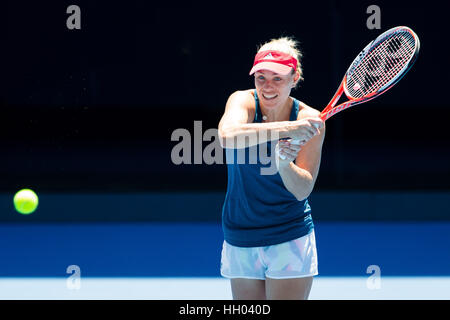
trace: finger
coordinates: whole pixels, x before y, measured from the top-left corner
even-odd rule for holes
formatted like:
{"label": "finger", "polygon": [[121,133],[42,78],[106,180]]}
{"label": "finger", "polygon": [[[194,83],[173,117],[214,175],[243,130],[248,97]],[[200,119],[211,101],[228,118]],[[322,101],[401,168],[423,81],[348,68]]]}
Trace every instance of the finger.
{"label": "finger", "polygon": [[282,143],[279,145],[279,149],[280,151],[285,149],[289,147],[288,146],[286,143]]}
{"label": "finger", "polygon": [[297,155],[299,151],[297,150],[293,150],[289,148],[284,148],[286,149],[282,149],[283,153],[284,154],[291,157],[297,157]]}
{"label": "finger", "polygon": [[312,136],[313,136],[315,132],[315,128],[311,125],[306,126],[304,128],[305,132]]}
{"label": "finger", "polygon": [[324,127],[319,127],[321,128],[319,129],[319,128],[314,125],[312,127],[314,128],[315,134],[314,133],[315,136],[320,134],[322,132],[319,130],[321,129]]}
{"label": "finger", "polygon": [[296,155],[288,155],[287,157],[286,155],[286,160],[291,162],[292,161],[295,159],[296,159]]}
{"label": "finger", "polygon": [[310,131],[309,131],[311,135],[310,138],[311,139],[317,135],[320,134],[319,128],[318,130],[315,126],[311,126],[310,129]]}
{"label": "finger", "polygon": [[300,139],[306,142],[307,141],[309,141],[313,136],[313,132],[306,129],[305,129],[301,131],[298,136],[299,138]]}
{"label": "finger", "polygon": [[303,140],[297,139],[292,139],[292,141],[290,143],[291,147],[292,145],[299,146],[303,146],[306,142],[306,141],[302,139]]}
{"label": "finger", "polygon": [[302,148],[304,146],[298,145],[290,145],[289,147],[292,151],[299,152]]}
{"label": "finger", "polygon": [[284,160],[291,161],[295,159],[297,155],[296,154],[295,152],[291,152],[287,150],[280,150],[279,155],[280,158]]}
{"label": "finger", "polygon": [[309,140],[320,133],[319,129],[315,128],[317,127],[313,125],[308,122],[307,121],[307,125],[303,126],[300,132],[300,138],[304,139],[305,140]]}
{"label": "finger", "polygon": [[292,139],[289,143],[290,146],[299,146],[299,147],[303,146],[306,142],[306,140],[302,139]]}
{"label": "finger", "polygon": [[311,132],[304,138],[306,138],[305,141],[309,141],[310,140],[315,136],[313,132]]}
{"label": "finger", "polygon": [[298,149],[302,147],[302,145],[298,144],[292,144],[289,142],[285,142],[287,143],[280,144],[279,147],[281,149]]}
{"label": "finger", "polygon": [[286,146],[290,148],[298,149],[302,147],[304,143],[303,142],[301,143],[296,143],[298,144],[290,143],[286,145]]}
{"label": "finger", "polygon": [[317,117],[318,118],[309,118],[307,119],[310,124],[316,129],[318,130],[323,128],[324,126],[324,121]]}
{"label": "finger", "polygon": [[275,151],[277,156],[281,159],[285,160],[286,158],[286,156],[283,150],[284,142],[285,141],[279,141],[276,146]]}
{"label": "finger", "polygon": [[294,158],[296,158],[298,155],[299,151],[291,150],[288,151],[289,155],[290,155]]}
{"label": "finger", "polygon": [[289,150],[293,152],[299,152],[301,150],[301,146],[299,145],[290,145],[282,148],[285,149]]}
{"label": "finger", "polygon": [[299,151],[290,151],[290,154],[294,159],[297,158]]}

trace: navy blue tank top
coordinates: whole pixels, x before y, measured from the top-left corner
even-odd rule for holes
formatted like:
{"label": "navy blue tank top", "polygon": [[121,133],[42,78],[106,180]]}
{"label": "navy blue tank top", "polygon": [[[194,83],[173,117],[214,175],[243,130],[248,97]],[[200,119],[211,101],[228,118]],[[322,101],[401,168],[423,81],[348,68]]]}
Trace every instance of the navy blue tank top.
{"label": "navy blue tank top", "polygon": [[[226,195],[222,210],[222,225],[225,241],[232,245],[240,247],[255,247],[273,245],[299,238],[311,232],[314,227],[311,215],[311,209],[307,199],[298,201],[292,193],[287,190],[279,174],[276,169],[274,148],[276,143],[269,142],[241,149],[225,149],[228,174],[228,183]],[[253,123],[261,122],[262,116],[256,91],[254,90],[256,112]],[[289,121],[296,121],[299,108],[299,101],[294,99]],[[271,160],[267,161],[260,155],[267,155]],[[269,171],[273,174],[265,174]]]}

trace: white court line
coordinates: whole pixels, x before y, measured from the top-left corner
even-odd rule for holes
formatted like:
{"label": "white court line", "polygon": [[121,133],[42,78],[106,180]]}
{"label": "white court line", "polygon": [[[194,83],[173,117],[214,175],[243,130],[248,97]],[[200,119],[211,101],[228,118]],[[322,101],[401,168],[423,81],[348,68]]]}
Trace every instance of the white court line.
{"label": "white court line", "polygon": [[[37,299],[50,300],[56,299],[61,300],[84,299],[89,300],[143,300],[231,300],[231,292],[228,280],[221,278],[81,278],[80,289],[69,289],[65,278],[0,278],[0,300],[33,300]],[[366,284],[367,277],[323,277],[319,276],[315,278],[310,296],[311,300],[319,299],[326,300],[359,300],[382,299],[389,300],[393,299],[422,300],[433,299],[437,300],[450,299],[450,277],[381,277],[380,289],[369,289]]]}

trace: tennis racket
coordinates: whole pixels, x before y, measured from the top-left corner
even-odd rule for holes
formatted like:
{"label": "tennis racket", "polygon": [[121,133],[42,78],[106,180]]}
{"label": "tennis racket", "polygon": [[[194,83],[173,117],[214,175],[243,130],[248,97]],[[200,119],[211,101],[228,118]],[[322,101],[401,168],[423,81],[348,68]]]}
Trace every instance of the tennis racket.
{"label": "tennis racket", "polygon": [[[409,28],[404,26],[400,26],[387,30],[367,45],[355,59],[347,71],[337,91],[327,106],[320,114],[320,118],[324,121],[341,111],[355,105],[363,103],[375,98],[393,87],[406,73],[412,66],[417,59],[420,47],[419,37]],[[344,92],[349,100],[336,106],[335,106]]]}

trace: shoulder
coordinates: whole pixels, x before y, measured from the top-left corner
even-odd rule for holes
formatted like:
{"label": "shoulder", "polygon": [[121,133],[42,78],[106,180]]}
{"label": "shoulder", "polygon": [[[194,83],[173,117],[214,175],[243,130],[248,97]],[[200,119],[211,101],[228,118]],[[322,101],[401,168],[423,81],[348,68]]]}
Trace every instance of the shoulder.
{"label": "shoulder", "polygon": [[228,103],[238,103],[245,106],[254,104],[254,94],[252,89],[247,89],[249,90],[239,90],[234,92],[230,95],[228,99]]}
{"label": "shoulder", "polygon": [[319,116],[321,112],[318,110],[312,107],[301,101],[299,101],[299,110],[297,118],[297,120],[300,120],[306,118],[314,117],[318,117]]}
{"label": "shoulder", "polygon": [[235,110],[237,109],[242,110],[246,110],[249,114],[254,116],[255,108],[255,99],[254,94],[252,89],[247,89],[249,90],[241,90],[233,92],[229,97],[226,106],[226,110]]}
{"label": "shoulder", "polygon": [[237,123],[249,123],[253,122],[255,115],[255,102],[253,94],[251,90],[244,90],[242,91],[237,91],[231,94],[228,99],[226,104],[224,113],[219,123],[219,130],[222,130],[222,128],[228,126],[233,125]]}

